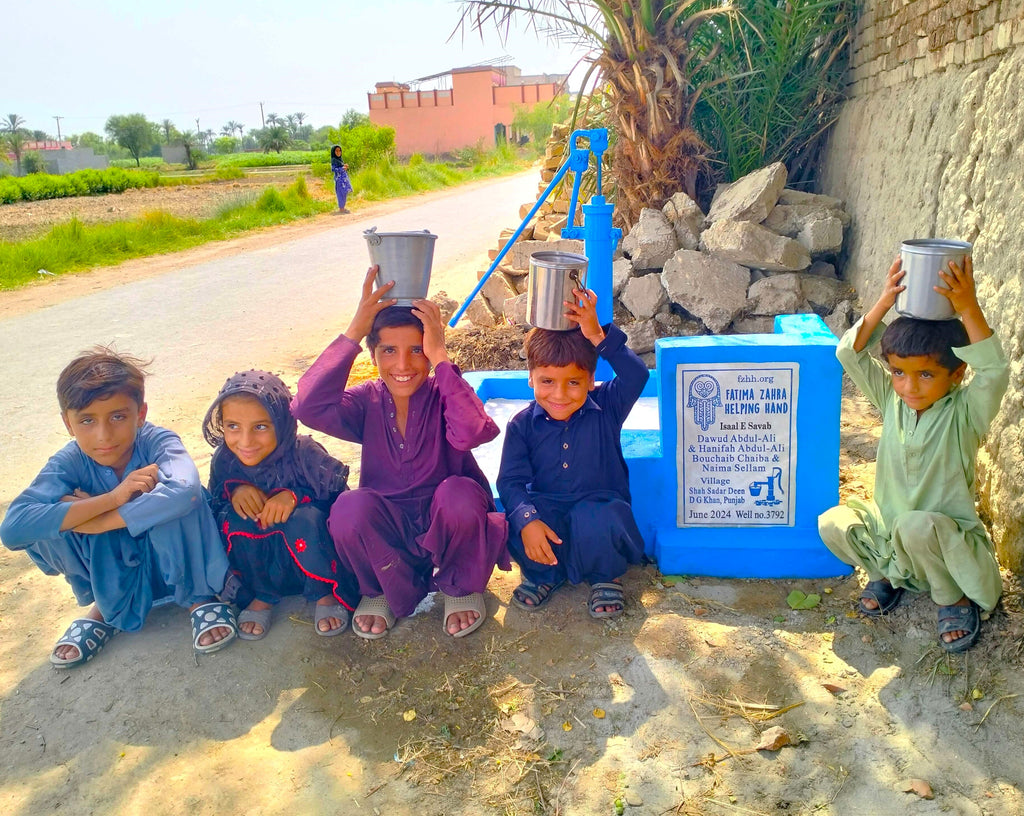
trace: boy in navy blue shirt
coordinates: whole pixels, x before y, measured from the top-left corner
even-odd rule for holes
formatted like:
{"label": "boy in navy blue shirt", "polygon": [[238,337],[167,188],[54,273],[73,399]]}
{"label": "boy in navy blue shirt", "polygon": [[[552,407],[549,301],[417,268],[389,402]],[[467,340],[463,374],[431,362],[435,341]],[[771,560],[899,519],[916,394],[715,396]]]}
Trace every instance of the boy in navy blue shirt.
{"label": "boy in navy blue shirt", "polygon": [[[563,582],[592,584],[588,610],[594,618],[613,618],[622,614],[625,600],[619,579],[629,565],[644,562],[644,543],[631,510],[628,473],[620,442],[621,427],[650,376],[643,362],[625,345],[626,337],[613,323],[602,329],[597,317],[595,292],[588,290],[573,290],[579,304],[566,302],[566,315],[579,326],[569,331],[534,329],[526,336],[525,347],[535,400],[508,423],[497,485],[510,524],[509,549],[522,574],[522,583],[514,590],[512,602],[521,608],[535,612]],[[607,360],[617,376],[595,388],[594,374],[598,355]]]}

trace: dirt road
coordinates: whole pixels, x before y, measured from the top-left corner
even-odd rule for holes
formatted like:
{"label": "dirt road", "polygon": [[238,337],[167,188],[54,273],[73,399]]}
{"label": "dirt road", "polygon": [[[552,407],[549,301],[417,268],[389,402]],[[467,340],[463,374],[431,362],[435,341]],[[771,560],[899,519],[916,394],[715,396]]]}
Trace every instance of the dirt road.
{"label": "dirt road", "polygon": [[[1020,757],[1024,632],[1020,587],[1008,579],[1003,608],[987,623],[980,646],[962,658],[947,658],[934,645],[934,608],[926,598],[911,599],[886,621],[870,622],[851,614],[859,587],[853,578],[812,581],[730,581],[694,577],[666,580],[651,567],[631,571],[626,577],[628,612],[620,621],[600,623],[586,616],[586,588],[562,589],[545,611],[531,615],[508,605],[516,573],[495,573],[486,599],[492,618],[477,634],[458,642],[442,633],[440,610],[427,605],[381,641],[314,636],[310,609],[294,599],[280,605],[269,637],[196,660],[190,648],[186,615],[174,606],[155,610],[142,633],[119,636],[96,661],[65,675],[50,669],[46,655],[76,610],[62,581],[42,576],[23,555],[0,550],[0,800],[7,814],[358,814],[474,816],[481,814],[822,814],[872,816],[895,813],[1005,815],[1024,813],[1024,765]],[[312,354],[338,330],[364,257],[358,224],[322,222],[192,254],[72,279],[0,300],[0,342],[6,353],[0,408],[5,419],[0,490],[6,502],[62,439],[51,386],[62,361],[87,343],[106,339],[155,358],[149,396],[155,420],[177,428],[200,459],[199,416],[227,373],[254,364],[281,371],[292,384]],[[869,493],[877,433],[864,403],[850,395],[844,401],[842,488],[844,495]],[[446,199],[464,220],[475,224],[494,192],[482,189],[480,199],[433,197],[409,209],[367,218],[364,225],[428,228]],[[452,270],[450,294],[469,291],[476,256],[493,243],[497,230],[480,223],[478,238],[434,267]],[[793,588],[822,595],[818,608],[794,612],[784,601]],[[754,749],[771,726],[781,726],[793,744],[774,752]],[[933,800],[905,790],[914,778],[929,783]],[[523,199],[514,188],[501,227],[510,222]],[[86,328],[101,322],[111,327],[101,338]],[[175,321],[159,316],[170,305],[180,310]]]}

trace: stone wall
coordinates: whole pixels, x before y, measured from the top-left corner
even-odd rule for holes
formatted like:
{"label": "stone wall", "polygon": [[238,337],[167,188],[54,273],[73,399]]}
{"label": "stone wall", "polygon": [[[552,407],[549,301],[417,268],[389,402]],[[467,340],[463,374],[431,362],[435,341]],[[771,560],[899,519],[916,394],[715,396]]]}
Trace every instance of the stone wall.
{"label": "stone wall", "polygon": [[1011,362],[1010,389],[980,455],[982,511],[990,520],[1002,565],[1020,572],[1024,566],[1024,377],[1024,124],[1024,0],[950,0],[866,0],[855,43],[849,96],[830,139],[821,189],[844,199],[852,220],[844,247],[844,276],[857,288],[864,309],[872,303],[903,238],[946,237],[972,241],[980,301]]}

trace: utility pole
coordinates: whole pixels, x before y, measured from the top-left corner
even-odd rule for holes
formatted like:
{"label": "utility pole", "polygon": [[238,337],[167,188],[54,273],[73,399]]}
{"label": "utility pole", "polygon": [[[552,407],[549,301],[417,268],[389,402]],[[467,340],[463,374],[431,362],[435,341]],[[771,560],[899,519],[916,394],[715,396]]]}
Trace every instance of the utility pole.
{"label": "utility pole", "polygon": [[261,101],[259,104],[261,112],[261,127],[265,129],[264,107],[264,103]]}
{"label": "utility pole", "polygon": [[57,141],[59,142],[61,141],[60,120],[65,117],[56,116],[52,117],[56,120],[57,128]]}

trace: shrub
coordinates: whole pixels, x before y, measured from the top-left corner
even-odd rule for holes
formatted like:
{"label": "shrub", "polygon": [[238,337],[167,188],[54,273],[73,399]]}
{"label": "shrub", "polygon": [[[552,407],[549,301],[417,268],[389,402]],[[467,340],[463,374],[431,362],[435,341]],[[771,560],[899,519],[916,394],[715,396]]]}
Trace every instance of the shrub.
{"label": "shrub", "polygon": [[342,147],[342,154],[352,173],[372,164],[395,157],[394,128],[382,127],[371,124],[361,124],[350,128],[331,129],[329,133],[331,139]]}
{"label": "shrub", "polygon": [[304,175],[299,175],[291,186],[287,190],[287,194],[298,200],[308,200],[310,196]]}
{"label": "shrub", "polygon": [[261,211],[270,213],[275,212],[283,212],[287,210],[288,206],[281,194],[275,187],[268,187],[263,192],[258,199],[256,203],[256,208]]}
{"label": "shrub", "polygon": [[38,152],[31,151],[24,154],[21,159],[21,165],[25,174],[38,174],[47,172],[46,163]]}
{"label": "shrub", "polygon": [[216,166],[214,172],[213,177],[218,180],[233,180],[245,178],[246,174],[242,168],[237,166]]}

